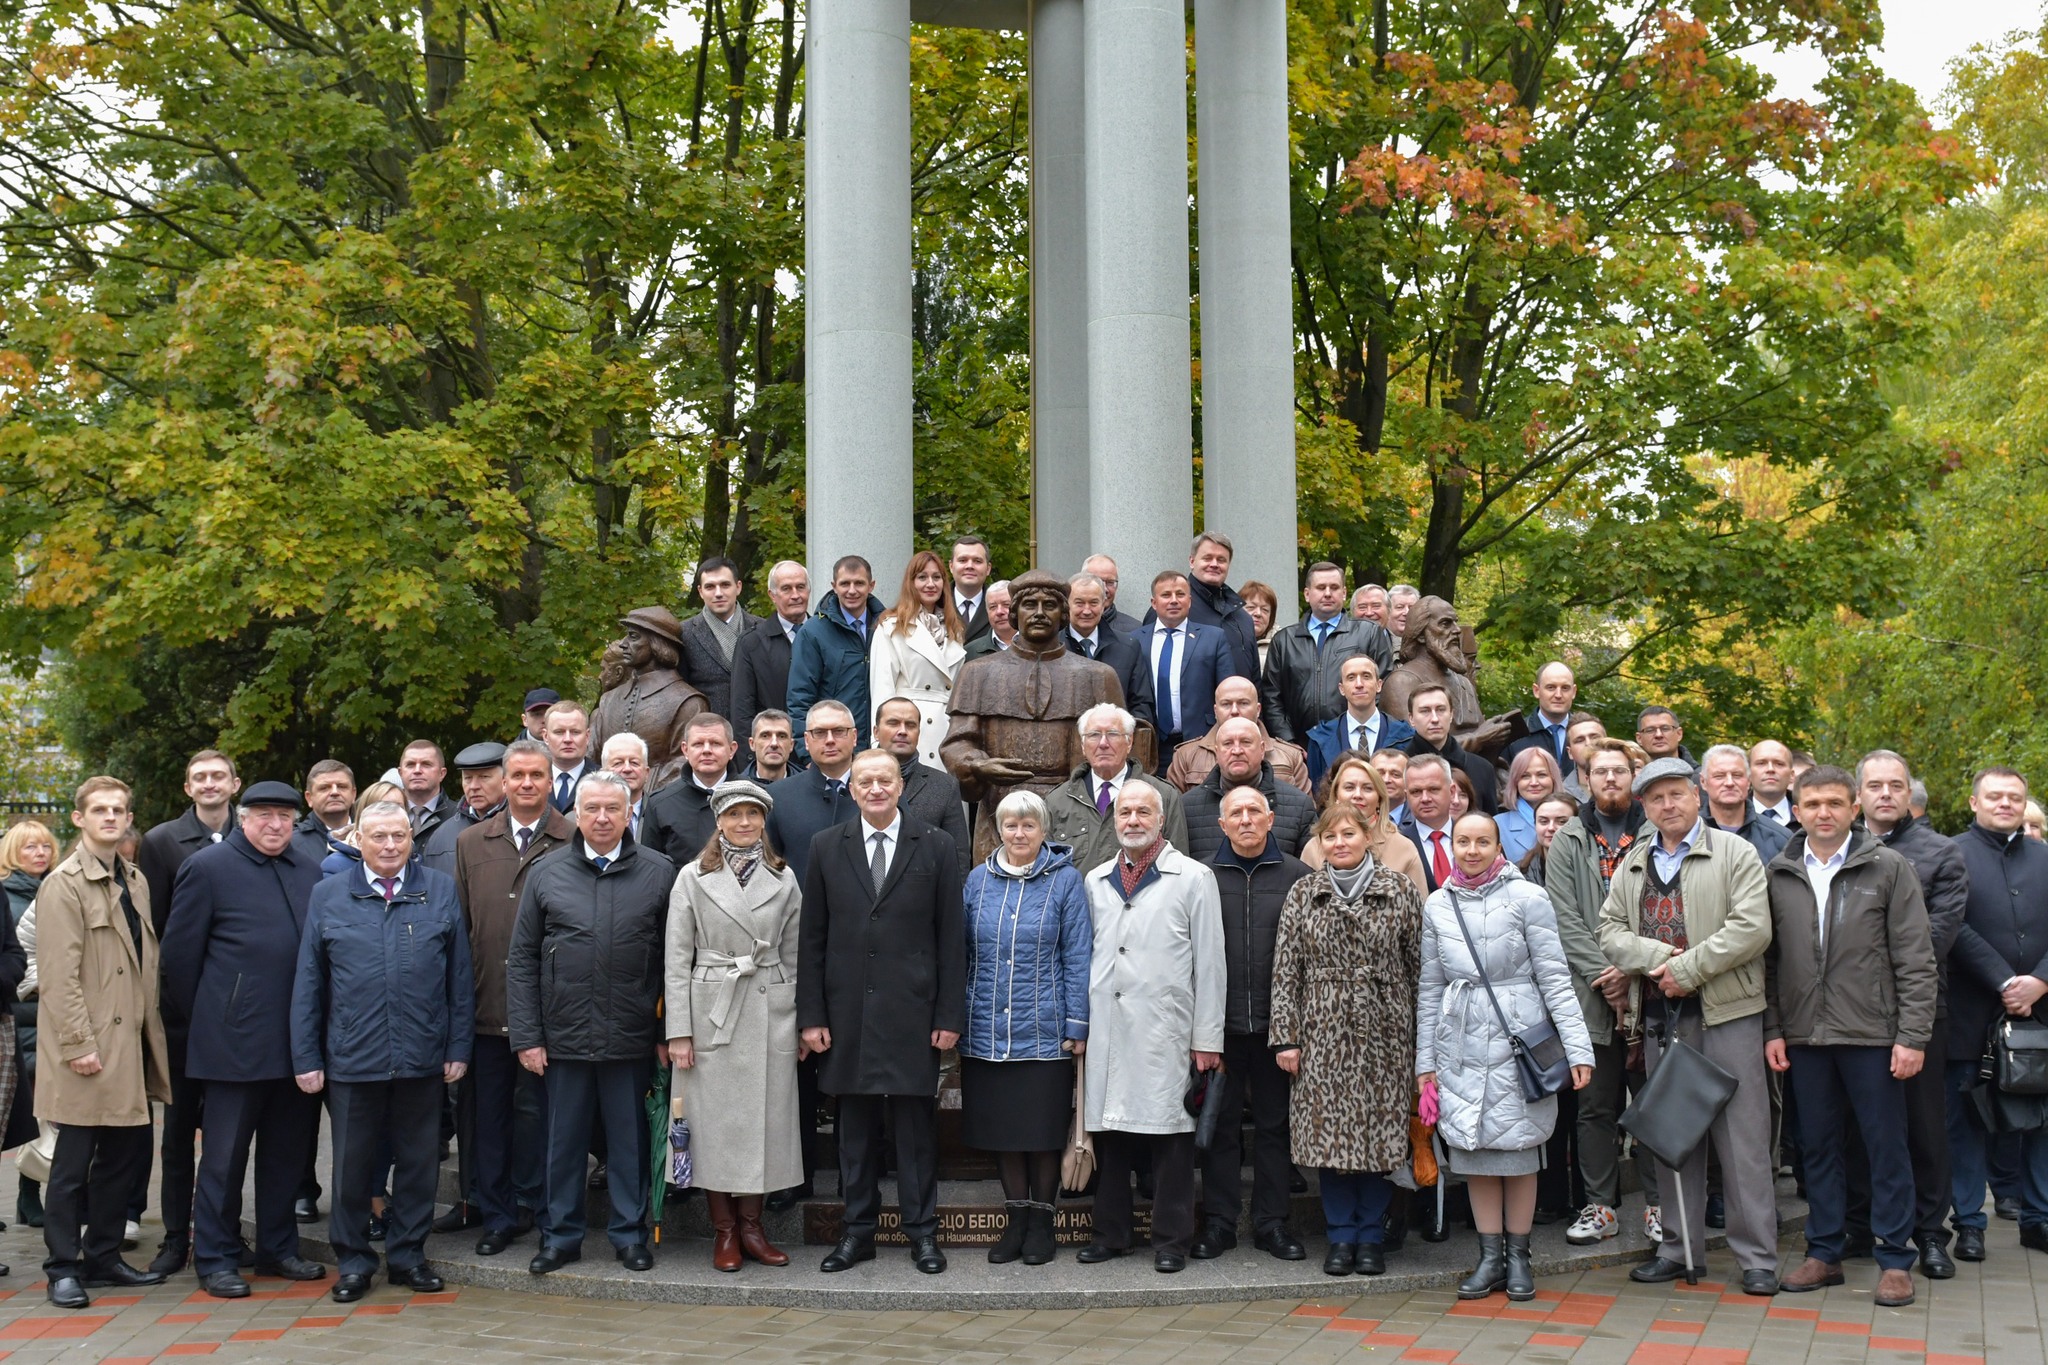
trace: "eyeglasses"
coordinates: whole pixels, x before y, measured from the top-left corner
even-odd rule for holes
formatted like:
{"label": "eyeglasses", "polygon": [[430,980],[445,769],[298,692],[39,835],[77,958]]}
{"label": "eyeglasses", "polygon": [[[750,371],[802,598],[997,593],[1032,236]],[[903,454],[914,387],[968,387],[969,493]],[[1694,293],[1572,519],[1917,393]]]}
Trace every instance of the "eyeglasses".
{"label": "eyeglasses", "polygon": [[821,727],[815,726],[809,728],[808,733],[813,736],[828,737],[843,737],[854,733],[852,727]]}
{"label": "eyeglasses", "polygon": [[1660,725],[1639,727],[1638,734],[1652,736],[1659,736],[1677,733],[1679,728],[1675,725],[1662,724]]}
{"label": "eyeglasses", "polygon": [[1122,731],[1104,731],[1097,730],[1084,732],[1082,737],[1086,743],[1104,743],[1127,738]]}

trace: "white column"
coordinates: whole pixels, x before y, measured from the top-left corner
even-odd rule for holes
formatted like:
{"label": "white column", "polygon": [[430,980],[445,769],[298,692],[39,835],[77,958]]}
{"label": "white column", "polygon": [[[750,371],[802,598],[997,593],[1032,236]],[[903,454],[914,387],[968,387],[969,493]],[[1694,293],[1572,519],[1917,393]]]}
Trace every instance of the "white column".
{"label": "white column", "polygon": [[1092,550],[1090,515],[1087,235],[1086,231],[1084,29],[1083,0],[1032,0],[1029,29],[1031,258],[1033,511],[1037,565],[1063,575],[1076,572]]}
{"label": "white column", "polygon": [[1299,616],[1295,483],[1294,372],[1285,0],[1195,0],[1204,499],[1204,529],[1227,533],[1236,545],[1231,581],[1261,579],[1280,596],[1279,624]]}
{"label": "white column", "polygon": [[806,497],[807,553],[817,602],[828,596],[831,565],[841,554],[860,554],[872,562],[881,599],[892,600],[911,549],[913,500],[909,0],[808,0],[806,21]]}
{"label": "white column", "polygon": [[1088,251],[1088,459],[1091,475],[1090,548],[1118,560],[1125,609],[1141,611],[1151,576],[1162,568],[1186,565],[1193,520],[1188,229],[1186,19],[1182,0],[1085,0],[1086,208]]}

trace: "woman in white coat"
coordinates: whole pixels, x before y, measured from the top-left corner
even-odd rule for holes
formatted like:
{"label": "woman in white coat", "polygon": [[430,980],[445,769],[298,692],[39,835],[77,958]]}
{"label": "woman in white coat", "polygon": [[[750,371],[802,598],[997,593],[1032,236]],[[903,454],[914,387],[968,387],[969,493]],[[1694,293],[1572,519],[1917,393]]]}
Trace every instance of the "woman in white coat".
{"label": "woman in white coat", "polygon": [[945,566],[934,552],[922,551],[910,558],[896,603],[875,630],[870,647],[871,726],[882,704],[900,696],[917,704],[921,717],[919,761],[929,766],[943,768],[938,751],[949,729],[949,700],[953,683],[965,658],[964,626],[953,603]]}
{"label": "woman in white coat", "polygon": [[800,1184],[803,1175],[798,1123],[796,989],[801,885],[767,841],[766,818],[774,799],[756,783],[736,779],[719,783],[710,798],[718,830],[700,857],[682,866],[672,890],[666,942],[665,1006],[670,1054],[692,1126],[693,1182],[705,1190],[714,1230],[713,1261],[718,1271],[737,1271],[746,1257],[774,1267],[789,1264],[787,1255],[769,1243],[761,1222],[764,1193]]}

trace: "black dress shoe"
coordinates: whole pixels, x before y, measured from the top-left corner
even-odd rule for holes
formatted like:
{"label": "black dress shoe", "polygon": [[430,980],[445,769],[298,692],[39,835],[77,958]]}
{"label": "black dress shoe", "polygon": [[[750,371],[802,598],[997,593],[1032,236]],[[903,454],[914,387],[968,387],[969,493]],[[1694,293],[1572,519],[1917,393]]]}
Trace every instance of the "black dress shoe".
{"label": "black dress shoe", "polygon": [[391,1284],[407,1288],[419,1293],[441,1293],[445,1288],[445,1281],[425,1264],[402,1269],[390,1269],[388,1277]]}
{"label": "black dress shoe", "polygon": [[249,1269],[255,1266],[257,1259],[255,1251],[246,1241],[238,1241],[237,1266],[241,1269]]}
{"label": "black dress shoe", "polygon": [[1386,1271],[1384,1249],[1381,1245],[1360,1243],[1355,1258],[1355,1269],[1358,1274],[1373,1276],[1381,1275]]}
{"label": "black dress shoe", "polygon": [[203,1290],[212,1297],[224,1299],[237,1299],[250,1297],[251,1289],[246,1281],[236,1270],[226,1270],[203,1276],[199,1279]]}
{"label": "black dress shoe", "polygon": [[1998,1218],[2008,1221],[2018,1221],[2021,1215],[2022,1208],[2020,1200],[2016,1198],[1995,1198],[1993,1202],[1994,1213]]}
{"label": "black dress shoe", "polygon": [[2024,1248],[2040,1251],[2048,1252],[2048,1224],[2023,1224],[2020,1229],[2019,1236],[2020,1245]]}
{"label": "black dress shoe", "polygon": [[846,1270],[859,1262],[873,1261],[875,1254],[873,1239],[846,1234],[820,1262],[820,1271],[824,1273],[834,1273]]}
{"label": "black dress shoe", "polygon": [[340,1276],[331,1292],[331,1298],[337,1303],[350,1303],[362,1299],[367,1293],[371,1285],[371,1276],[360,1273],[348,1273]]}
{"label": "black dress shoe", "polygon": [[1942,1280],[1954,1278],[1957,1272],[1956,1266],[1944,1245],[1930,1242],[1920,1247],[1919,1262],[1921,1273],[1931,1280]]}
{"label": "black dress shoe", "polygon": [[117,1259],[109,1265],[87,1271],[84,1283],[87,1288],[146,1287],[163,1283],[167,1278],[165,1274],[152,1271],[140,1271]]}
{"label": "black dress shoe", "polygon": [[167,1277],[184,1269],[190,1258],[190,1239],[188,1234],[182,1233],[167,1234],[156,1255],[147,1266],[149,1271],[160,1273]]}
{"label": "black dress shoe", "polygon": [[1082,1264],[1098,1264],[1127,1255],[1127,1249],[1111,1247],[1105,1244],[1091,1241],[1076,1253],[1076,1261]]}
{"label": "black dress shoe", "polygon": [[602,1190],[608,1187],[608,1162],[599,1161],[588,1177],[587,1185],[590,1190]]}
{"label": "black dress shoe", "polygon": [[947,1260],[934,1235],[912,1238],[911,1246],[914,1267],[920,1272],[933,1275],[943,1273],[947,1267]]}
{"label": "black dress shoe", "polygon": [[1707,1200],[1704,1218],[1707,1227],[1715,1229],[1724,1229],[1726,1225],[1725,1202],[1724,1195],[1710,1195]]}
{"label": "black dress shoe", "polygon": [[1352,1243],[1333,1242],[1329,1245],[1322,1267],[1325,1274],[1335,1276],[1349,1276],[1356,1270],[1358,1246]]}
{"label": "black dress shoe", "polygon": [[1843,1260],[1872,1258],[1874,1254],[1874,1239],[1867,1235],[1852,1235],[1844,1236],[1841,1256]]}
{"label": "black dress shoe", "polygon": [[91,1300],[79,1278],[69,1276],[50,1280],[47,1290],[48,1301],[54,1306],[66,1309],[81,1309],[89,1307]]}
{"label": "black dress shoe", "polygon": [[648,1244],[640,1243],[618,1250],[617,1258],[628,1271],[643,1272],[651,1269],[655,1262]]}
{"label": "black dress shoe", "polygon": [[806,1181],[799,1185],[776,1191],[768,1195],[763,1205],[768,1211],[779,1212],[793,1208],[799,1203],[814,1197],[813,1182]]}
{"label": "black dress shoe", "polygon": [[1954,1248],[1955,1259],[1968,1262],[1982,1262],[1985,1257],[1985,1239],[1983,1230],[1971,1227],[1956,1228]]}
{"label": "black dress shoe", "polygon": [[1290,1164],[1289,1189],[1291,1194],[1302,1194],[1307,1192],[1308,1187],[1306,1179],[1298,1166]]}
{"label": "black dress shoe", "polygon": [[1285,1226],[1256,1233],[1253,1240],[1254,1247],[1284,1261],[1298,1261],[1306,1259],[1306,1248]]}
{"label": "black dress shoe", "polygon": [[294,1216],[297,1222],[304,1224],[316,1222],[321,1216],[317,1201],[311,1198],[301,1197],[294,1201]]}
{"label": "black dress shoe", "polygon": [[508,1230],[491,1230],[486,1232],[479,1238],[475,1248],[477,1254],[481,1256],[492,1256],[503,1253],[512,1243],[514,1239],[513,1234]]}
{"label": "black dress shoe", "polygon": [[1760,1297],[1775,1296],[1778,1292],[1778,1277],[1774,1271],[1767,1269],[1755,1269],[1742,1271],[1741,1282],[1742,1292],[1746,1295]]}
{"label": "black dress shoe", "polygon": [[1684,1276],[1686,1268],[1680,1263],[1657,1256],[1636,1266],[1630,1271],[1629,1278],[1637,1283],[1664,1283],[1674,1281]]}
{"label": "black dress shoe", "polygon": [[1185,1269],[1187,1257],[1177,1252],[1166,1250],[1156,1250],[1154,1257],[1155,1272],[1166,1274],[1178,1273]]}
{"label": "black dress shoe", "polygon": [[482,1225],[482,1216],[475,1206],[464,1202],[458,1202],[445,1213],[434,1220],[430,1228],[433,1233],[442,1234],[472,1229]]}
{"label": "black dress shoe", "polygon": [[534,1275],[545,1275],[553,1272],[565,1265],[582,1260],[580,1247],[549,1248],[543,1247],[529,1262],[529,1272]]}
{"label": "black dress shoe", "polygon": [[535,1213],[531,1210],[524,1208],[518,1208],[511,1234],[515,1240],[534,1230],[536,1223]]}
{"label": "black dress shoe", "polygon": [[1188,1255],[1197,1260],[1215,1259],[1227,1251],[1236,1248],[1238,1238],[1235,1229],[1209,1223],[1196,1238],[1189,1249]]}
{"label": "black dress shoe", "polygon": [[387,1234],[386,1219],[381,1215],[372,1213],[369,1218],[365,1236],[368,1241],[377,1242],[386,1240]]}
{"label": "black dress shoe", "polygon": [[256,1274],[300,1281],[318,1280],[325,1277],[327,1270],[325,1266],[300,1256],[293,1256],[279,1262],[258,1264]]}

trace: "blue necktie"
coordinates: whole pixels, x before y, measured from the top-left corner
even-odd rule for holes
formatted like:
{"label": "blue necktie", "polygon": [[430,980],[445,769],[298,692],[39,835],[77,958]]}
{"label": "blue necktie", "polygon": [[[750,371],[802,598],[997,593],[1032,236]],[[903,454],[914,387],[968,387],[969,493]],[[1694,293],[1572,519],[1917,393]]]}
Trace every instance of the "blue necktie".
{"label": "blue necktie", "polygon": [[1567,762],[1568,756],[1568,749],[1566,739],[1566,727],[1562,725],[1551,725],[1551,729],[1555,748],[1555,756],[1561,766]]}
{"label": "blue necktie", "polygon": [[611,858],[604,856],[596,856],[592,860],[594,866],[600,874],[609,865]]}
{"label": "blue necktie", "polygon": [[1155,686],[1158,713],[1166,722],[1162,728],[1166,734],[1179,734],[1181,730],[1172,684],[1174,676],[1174,648],[1177,628],[1167,628],[1157,667]]}
{"label": "blue necktie", "polygon": [[1318,655],[1322,652],[1332,627],[1331,623],[1323,621],[1316,621],[1311,625],[1315,636],[1315,648]]}

